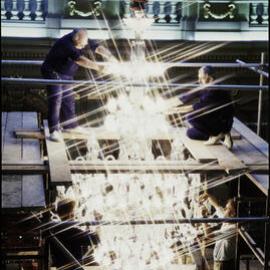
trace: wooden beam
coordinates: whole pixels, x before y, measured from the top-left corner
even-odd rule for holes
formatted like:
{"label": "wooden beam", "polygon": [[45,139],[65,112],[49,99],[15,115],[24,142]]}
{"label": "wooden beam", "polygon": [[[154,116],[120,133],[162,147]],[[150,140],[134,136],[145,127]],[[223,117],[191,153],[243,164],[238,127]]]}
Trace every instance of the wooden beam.
{"label": "wooden beam", "polygon": [[[44,133],[39,129],[17,129],[14,131],[16,137],[19,138],[38,139],[41,140],[45,139]],[[114,132],[109,132],[103,128],[93,128],[89,129],[89,135],[94,133],[97,139],[100,140],[119,140],[120,138],[119,134],[118,134]],[[67,140],[85,140],[89,138],[89,136],[85,134],[63,132],[62,134],[64,139]],[[162,135],[162,133],[150,139],[157,140],[169,140],[173,139],[171,135],[167,133]],[[232,134],[232,139],[237,140],[241,139],[241,135],[240,134],[236,132]]]}
{"label": "wooden beam", "polygon": [[[22,145],[22,159],[25,160],[30,160],[28,159],[37,160],[41,160],[40,141],[34,138],[23,138]],[[22,119],[22,125],[24,129],[29,129],[38,128],[38,117],[36,112],[23,112]]]}
{"label": "wooden beam", "polygon": [[267,142],[265,141],[249,128],[244,124],[236,118],[234,118],[234,121],[233,128],[238,132],[251,144],[259,151],[265,155],[267,158],[269,155],[269,146]]}
{"label": "wooden beam", "polygon": [[239,234],[249,247],[253,252],[262,265],[264,265],[264,254],[260,247],[258,247],[258,246],[254,240],[250,235],[245,229],[244,227],[240,227],[238,230]]}
{"label": "wooden beam", "polygon": [[8,160],[12,161],[16,161],[21,159],[22,153],[22,139],[20,138],[16,138],[13,133],[14,129],[17,129],[22,128],[22,112],[10,112],[8,113],[7,114],[7,120],[4,137],[4,143],[2,151],[2,162],[8,161]]}
{"label": "wooden beam", "polygon": [[[22,208],[35,207],[45,207],[46,205],[45,197],[43,176],[40,174],[31,175],[27,174],[22,176]],[[26,160],[33,159],[37,162],[41,162],[41,153],[40,144],[39,140],[35,139],[22,139],[22,160]],[[38,116],[36,112],[23,112],[22,123],[23,128],[38,128]]]}
{"label": "wooden beam", "polygon": [[262,191],[267,197],[268,193],[269,179],[269,175],[259,174],[256,171],[256,175],[255,173],[249,173],[245,175]]}
{"label": "wooden beam", "polygon": [[[269,152],[269,144],[261,138],[254,132],[240,121],[236,118],[234,118],[234,123],[233,125],[234,129],[238,131],[245,139],[243,141],[249,144],[246,148],[244,143],[240,141],[235,143],[237,148],[234,152],[236,155],[243,159],[244,162],[252,162],[263,163],[263,160],[268,160]],[[245,175],[267,196],[268,195],[269,179],[269,174],[261,175],[253,173],[249,173]],[[253,152],[256,151],[257,153]]]}
{"label": "wooden beam", "polygon": [[1,138],[2,142],[1,140],[2,146],[2,152],[3,150],[4,144],[5,132],[7,120],[7,112],[2,112],[1,116],[2,116],[1,120],[2,134],[2,140]]}
{"label": "wooden beam", "polygon": [[[83,173],[92,172],[96,173],[101,172],[106,172],[110,171],[112,173],[125,172],[129,172],[133,171],[145,173],[145,172],[150,173],[154,172],[181,173],[196,173],[219,172],[224,172],[224,168],[218,164],[203,164],[196,162],[189,163],[183,162],[161,162],[157,161],[152,163],[140,161],[130,162],[122,163],[124,162],[114,161],[105,162],[101,160],[100,161],[90,162],[69,161],[69,165],[72,173]],[[22,163],[13,164],[11,163],[2,164],[2,174],[45,174],[49,172],[49,168],[48,164]],[[269,169],[268,164],[246,164],[246,169],[235,168],[229,172],[241,172],[239,171],[255,172],[258,174],[263,174],[268,173]]]}
{"label": "wooden beam", "polygon": [[209,150],[218,160],[219,165],[228,173],[229,173],[234,170],[243,170],[247,168],[247,166],[240,160],[230,151],[223,145],[219,144],[220,145],[211,145],[206,147],[209,149]]}
{"label": "wooden beam", "polygon": [[1,181],[2,193],[2,207],[3,209],[8,208],[20,208],[22,205],[22,176],[20,175],[3,175]]}
{"label": "wooden beam", "polygon": [[8,163],[10,164],[5,163],[7,164],[2,164],[1,169],[3,174],[21,174],[19,175],[45,174],[49,172],[49,168],[48,165],[34,164],[14,164]]}
{"label": "wooden beam", "polygon": [[48,123],[45,119],[44,123],[43,121],[44,125],[45,140],[48,156],[49,165],[49,169],[51,184],[55,185],[59,185],[63,184],[67,185],[72,183],[71,176],[68,159],[67,156],[65,144],[64,142],[54,142],[50,140],[50,134],[48,126]]}
{"label": "wooden beam", "polygon": [[[22,139],[18,138],[15,138],[13,132],[14,128],[22,128],[22,112],[7,112],[6,115],[6,122],[4,134],[4,142],[2,150],[2,164],[5,162],[15,162],[21,159],[22,149]],[[13,208],[20,208],[22,205],[22,175],[3,175],[1,185],[2,189],[1,193],[2,197],[2,208],[10,209]]]}

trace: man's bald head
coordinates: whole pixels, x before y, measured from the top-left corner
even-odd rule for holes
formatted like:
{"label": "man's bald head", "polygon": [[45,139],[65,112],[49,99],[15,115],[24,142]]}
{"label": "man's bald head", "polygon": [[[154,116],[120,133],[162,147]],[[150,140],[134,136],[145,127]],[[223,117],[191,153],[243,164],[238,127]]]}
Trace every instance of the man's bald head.
{"label": "man's bald head", "polygon": [[81,49],[85,47],[88,43],[88,37],[87,30],[85,29],[74,29],[73,32],[73,41],[76,48]]}

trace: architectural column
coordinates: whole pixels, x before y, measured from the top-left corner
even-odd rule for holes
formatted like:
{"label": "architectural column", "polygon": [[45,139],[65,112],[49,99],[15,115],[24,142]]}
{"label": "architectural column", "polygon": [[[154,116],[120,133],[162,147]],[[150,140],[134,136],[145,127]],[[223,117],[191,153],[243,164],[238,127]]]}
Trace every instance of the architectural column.
{"label": "architectural column", "polygon": [[184,0],[182,4],[182,17],[180,25],[180,27],[182,31],[183,37],[181,38],[192,40],[194,39],[194,31],[196,31],[196,24],[199,17],[199,5],[201,5],[197,2],[191,2],[188,0]]}
{"label": "architectural column", "polygon": [[55,38],[59,37],[61,26],[61,19],[64,13],[65,7],[67,0],[58,1],[52,0],[48,0],[48,14],[46,20],[47,33],[49,37],[51,37]]}

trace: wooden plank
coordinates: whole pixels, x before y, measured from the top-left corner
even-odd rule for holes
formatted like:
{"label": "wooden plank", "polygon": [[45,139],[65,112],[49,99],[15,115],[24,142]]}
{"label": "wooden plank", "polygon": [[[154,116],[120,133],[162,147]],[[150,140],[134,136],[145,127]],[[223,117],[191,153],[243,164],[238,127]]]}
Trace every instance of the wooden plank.
{"label": "wooden plank", "polygon": [[[43,180],[43,175],[22,175],[22,207],[45,207],[45,194]],[[26,160],[33,159],[37,161],[37,162],[41,161],[41,156],[40,145],[39,140],[35,139],[23,139],[22,146],[22,160]],[[38,128],[38,120],[36,112],[23,112],[23,128]]]}
{"label": "wooden plank", "polygon": [[22,187],[22,207],[44,207],[46,206],[45,199],[44,187],[43,178],[41,175],[25,175],[23,176]]}
{"label": "wooden plank", "polygon": [[29,174],[45,174],[49,172],[49,170],[48,165],[38,164],[19,164],[5,163],[7,164],[2,164],[1,169],[3,174],[22,174],[20,175]]}
{"label": "wooden plank", "polygon": [[22,205],[22,177],[19,175],[2,175],[2,208],[20,208]]}
{"label": "wooden plank", "polygon": [[240,160],[230,151],[223,145],[209,145],[211,146],[207,146],[209,150],[218,160],[219,165],[224,168],[224,170],[228,173],[232,171],[233,170],[242,170],[247,168],[247,166]]}
{"label": "wooden plank", "polygon": [[246,164],[248,163],[255,164],[268,164],[268,158],[250,143],[250,142],[243,138],[242,140],[236,141],[234,143],[233,150],[232,148],[232,153]]}
{"label": "wooden plank", "polygon": [[[232,150],[233,153],[241,160],[246,164],[250,163],[255,164],[266,164],[269,168],[269,161],[267,157],[250,143],[245,139],[243,139],[236,142],[234,142],[234,146]],[[267,195],[268,193],[269,180],[269,176],[268,174],[257,176],[257,174],[254,174],[255,172],[251,173],[247,173],[246,175],[263,193]]]}
{"label": "wooden plank", "polygon": [[268,195],[269,181],[269,175],[267,175],[261,174],[263,175],[255,174],[251,174],[249,173],[245,175],[258,187],[266,196]]}
{"label": "wooden plank", "polygon": [[[14,131],[17,138],[21,138],[36,139],[42,140],[46,137],[44,137],[44,133],[38,129],[18,129]],[[96,138],[99,140],[119,140],[120,138],[119,134],[112,132],[107,131],[102,128],[93,128],[89,129],[89,135],[94,133]],[[88,139],[89,136],[84,134],[63,132],[62,134],[64,139],[68,140],[69,139],[79,140],[84,139]],[[151,139],[156,140],[168,140],[173,139],[171,135],[167,133],[163,134],[161,133],[156,136],[151,138]],[[241,135],[236,132],[232,134],[232,136],[233,140],[237,140],[241,139]]]}
{"label": "wooden plank", "polygon": [[236,118],[234,118],[234,121],[233,128],[237,131],[245,138],[258,150],[266,156],[268,157],[269,155],[269,146],[267,142],[265,141],[254,132],[245,125],[239,120]]}
{"label": "wooden plank", "polygon": [[2,128],[2,138],[1,145],[2,143],[2,148],[3,150],[4,142],[4,137],[5,131],[7,120],[7,112],[2,112],[1,124]]}
{"label": "wooden plank", "polygon": [[250,235],[245,229],[246,228],[242,227],[238,229],[238,232],[242,238],[246,243],[252,251],[254,255],[255,255],[262,265],[264,265],[264,254],[262,250],[256,243],[252,237]]}
{"label": "wooden plank", "polygon": [[233,140],[238,140],[242,138],[242,136],[238,131],[233,128],[232,128],[231,132],[231,136]]}
{"label": "wooden plank", "polygon": [[[96,162],[81,162],[69,161],[70,169],[73,173],[102,172],[106,172],[108,171],[116,173],[121,172],[130,172],[132,171],[153,173],[153,171],[165,172],[170,173],[181,173],[186,172],[190,173],[223,172],[225,168],[217,164],[212,164],[190,163],[191,164],[184,163],[174,164],[176,163],[151,164],[142,162],[138,162],[128,163],[124,164],[119,162],[102,162],[104,161]],[[45,174],[49,172],[49,167],[45,164],[31,164],[27,163],[23,164],[14,164],[10,163],[8,164],[2,164],[1,170],[3,174],[12,174],[16,173],[23,174]],[[268,165],[264,165],[248,164],[247,167],[258,174],[263,174],[268,173],[269,169]],[[239,168],[231,171],[239,172]]]}
{"label": "wooden plank", "polygon": [[193,157],[198,161],[203,163],[217,161],[217,159],[209,150],[208,146],[204,145],[202,141],[197,140],[193,140],[187,137],[186,132],[186,128],[180,128],[179,131],[179,135],[186,148],[187,148]]}
{"label": "wooden plank", "polygon": [[45,139],[48,156],[50,175],[51,183],[55,185],[68,185],[72,183],[71,176],[68,159],[67,157],[65,143],[63,142],[54,142],[49,139],[50,133],[49,134],[48,124],[46,120],[45,119],[44,124]]}
{"label": "wooden plank", "polygon": [[[269,154],[269,144],[265,141],[249,128],[236,118],[234,118],[234,122],[233,126],[253,147],[253,148],[249,146],[248,149],[254,149],[254,148],[268,158]],[[247,174],[246,174],[249,179],[266,195],[268,195],[269,185],[269,175]],[[256,159],[258,163],[262,163],[263,157],[261,156],[257,153],[253,155],[246,154],[246,158],[241,151],[241,155],[243,159]]]}
{"label": "wooden plank", "polygon": [[[25,160],[31,159],[36,160],[40,160],[41,156],[41,154],[39,140],[35,139],[23,139],[22,150],[22,159]],[[38,128],[38,124],[37,113],[35,112],[23,112],[22,121],[22,125],[24,129]]]}
{"label": "wooden plank", "polygon": [[2,151],[2,160],[5,161],[11,160],[15,161],[21,159],[22,149],[22,140],[18,138],[15,138],[14,134],[14,129],[17,129],[22,127],[22,113],[20,112],[9,112],[7,115],[7,121],[5,133],[4,137],[4,145]]}

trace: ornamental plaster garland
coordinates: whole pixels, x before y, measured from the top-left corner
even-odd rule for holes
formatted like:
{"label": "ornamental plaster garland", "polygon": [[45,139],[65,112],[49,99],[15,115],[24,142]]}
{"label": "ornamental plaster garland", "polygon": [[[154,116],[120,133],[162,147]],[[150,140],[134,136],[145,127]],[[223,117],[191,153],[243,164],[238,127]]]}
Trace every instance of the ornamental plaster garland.
{"label": "ornamental plaster garland", "polygon": [[211,5],[210,3],[206,3],[203,5],[204,13],[204,18],[208,19],[210,17],[215,18],[213,19],[221,20],[227,17],[230,17],[228,18],[232,19],[234,18],[234,14],[233,14],[236,8],[236,6],[232,3],[228,5],[229,10],[226,12],[222,14],[217,14],[211,11]]}
{"label": "ornamental plaster garland", "polygon": [[76,8],[76,1],[69,1],[67,4],[67,5],[69,9],[69,15],[72,16],[78,15],[82,17],[95,16],[99,16],[101,11],[102,5],[101,1],[96,1],[93,3],[94,7],[91,11],[87,12],[83,12],[77,9]]}

